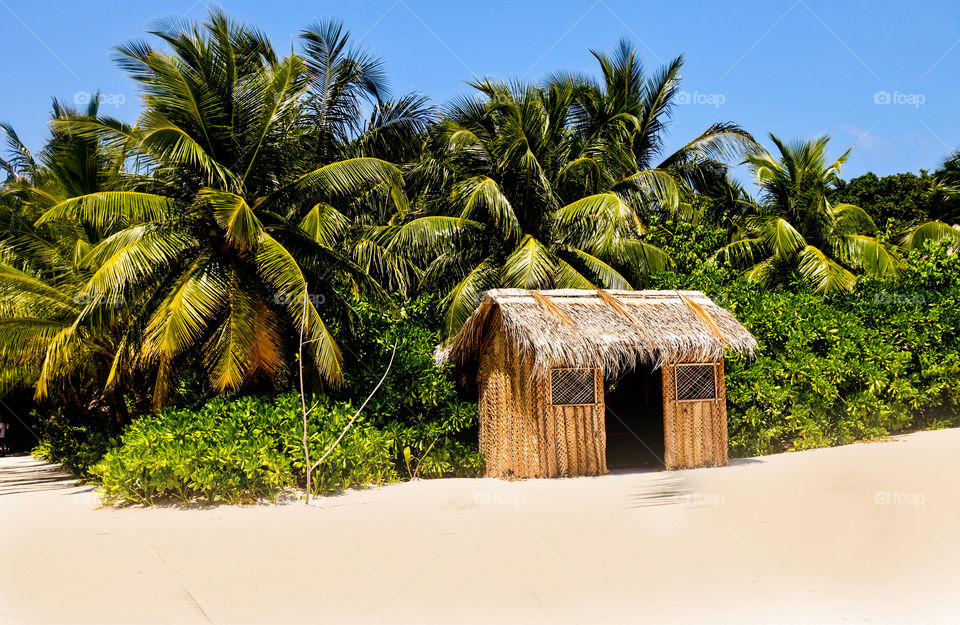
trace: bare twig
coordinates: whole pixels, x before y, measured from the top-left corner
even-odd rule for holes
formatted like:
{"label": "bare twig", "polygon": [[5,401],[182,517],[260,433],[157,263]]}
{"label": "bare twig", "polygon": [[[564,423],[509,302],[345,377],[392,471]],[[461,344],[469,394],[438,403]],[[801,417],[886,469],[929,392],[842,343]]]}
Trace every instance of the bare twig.
{"label": "bare twig", "polygon": [[[306,471],[306,503],[309,504],[311,488],[311,469],[308,440],[308,411],[306,405],[304,382],[303,363],[303,352],[304,342],[303,337],[305,329],[307,314],[308,294],[305,284],[304,293],[304,302],[300,327],[298,359],[300,391],[302,409],[303,429],[303,436],[302,443],[304,452]],[[315,405],[309,410],[312,411]]]}
{"label": "bare twig", "polygon": [[395,341],[392,351],[390,360],[383,375],[378,383],[364,401],[344,428],[340,435],[317,462],[313,466],[311,470],[315,469],[328,457],[343,438],[351,426],[359,416],[362,411],[379,389],[385,380],[392,366],[397,348],[397,342]]}

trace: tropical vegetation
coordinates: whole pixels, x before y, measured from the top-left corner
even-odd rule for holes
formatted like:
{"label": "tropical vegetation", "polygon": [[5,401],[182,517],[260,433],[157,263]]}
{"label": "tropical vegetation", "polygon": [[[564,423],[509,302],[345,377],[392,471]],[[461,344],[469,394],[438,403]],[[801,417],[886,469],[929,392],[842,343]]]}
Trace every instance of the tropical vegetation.
{"label": "tropical vegetation", "polygon": [[672,259],[646,240],[649,217],[680,212],[682,192],[714,182],[726,171],[720,160],[753,143],[749,134],[732,123],[717,123],[671,154],[663,155],[667,119],[678,92],[682,58],[676,58],[650,77],[645,75],[635,50],[622,40],[614,56],[593,52],[600,65],[602,80],[563,74],[552,76],[542,85],[485,80],[469,84],[478,94],[459,98],[444,111],[443,120],[432,129],[423,155],[409,173],[409,191],[417,196],[416,208],[398,228],[391,244],[423,265],[421,287],[444,295],[446,336],[454,334],[477,306],[483,293],[490,288],[606,288],[629,289],[647,284],[650,274],[668,268]]}
{"label": "tropical vegetation", "polygon": [[[36,452],[100,483],[110,500],[149,503],[165,497],[235,502],[279,495],[307,479],[303,451],[324,459],[308,486],[315,493],[412,477],[474,474],[483,467],[476,449],[476,405],[449,372],[433,363],[433,349],[456,333],[490,288],[700,288],[731,309],[761,341],[756,363],[727,363],[733,453],[752,454],[841,443],[921,427],[958,423],[960,344],[940,336],[957,334],[960,156],[953,154],[934,172],[841,179],[850,150],[833,157],[828,137],[788,142],[771,133],[772,153],[740,125],[720,119],[673,150],[667,135],[681,84],[682,56],[649,73],[628,41],[608,53],[593,50],[596,76],[559,72],[537,82],[474,79],[463,96],[438,106],[416,93],[391,95],[384,62],[352,42],[342,23],[330,20],[305,27],[290,52],[281,55],[262,32],[215,9],[200,23],[160,20],[144,39],[117,46],[115,62],[136,84],[143,104],[135,122],[103,115],[96,94],[82,110],[54,101],[47,144],[35,156],[7,124],[0,211],[0,392],[20,397],[42,439]],[[732,167],[743,164],[751,180],[741,182]]]}
{"label": "tropical vegetation", "polygon": [[755,178],[760,191],[759,201],[745,201],[740,230],[733,241],[718,252],[716,257],[746,267],[746,279],[768,285],[775,283],[792,270],[799,273],[819,292],[848,291],[855,283],[855,269],[875,278],[895,280],[901,268],[901,260],[893,247],[871,236],[878,228],[864,209],[852,204],[832,204],[828,198],[828,188],[837,182],[841,166],[849,156],[850,149],[830,164],[826,158],[827,136],[789,145],[771,133],[770,138],[780,152],[776,158],[759,145],[751,149],[744,161]]}

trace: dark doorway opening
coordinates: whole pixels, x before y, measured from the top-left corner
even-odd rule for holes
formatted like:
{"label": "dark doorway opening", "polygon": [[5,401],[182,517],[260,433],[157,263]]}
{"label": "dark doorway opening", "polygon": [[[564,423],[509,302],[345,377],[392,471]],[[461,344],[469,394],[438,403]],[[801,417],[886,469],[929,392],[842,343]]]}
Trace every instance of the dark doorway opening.
{"label": "dark doorway opening", "polygon": [[662,469],[664,465],[664,434],[662,380],[661,370],[641,365],[634,370],[609,383],[605,396],[606,452],[608,469],[639,468]]}

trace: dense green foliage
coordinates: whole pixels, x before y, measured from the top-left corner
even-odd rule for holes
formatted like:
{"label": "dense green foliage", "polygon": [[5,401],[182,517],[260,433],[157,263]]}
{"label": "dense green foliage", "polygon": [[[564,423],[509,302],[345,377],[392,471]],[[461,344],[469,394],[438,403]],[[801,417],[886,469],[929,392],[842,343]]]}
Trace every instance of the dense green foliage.
{"label": "dense green foliage", "polygon": [[[233,401],[215,399],[200,410],[170,410],[140,418],[126,429],[118,444],[92,471],[101,483],[106,499],[153,504],[158,497],[175,497],[185,502],[200,498],[210,502],[221,500],[232,503],[266,497],[274,498],[284,489],[302,483],[304,471],[302,456],[302,426],[299,397],[284,394],[272,401],[250,397]],[[364,423],[357,423],[315,477],[315,490],[335,490],[354,484],[379,484],[396,478],[390,453],[391,445],[387,435]],[[312,420],[309,435],[310,446],[316,450],[327,449],[350,416],[347,406],[323,406]]]}
{"label": "dense green foliage", "polygon": [[46,414],[33,414],[41,440],[33,452],[34,456],[47,461],[61,464],[83,478],[91,477],[90,468],[101,460],[109,448],[113,439],[121,433],[121,427],[113,421],[100,414],[82,411],[76,412],[59,410]]}
{"label": "dense green foliage", "polygon": [[702,289],[735,314],[758,339],[757,360],[728,359],[726,364],[731,452],[737,456],[754,455],[848,443],[914,429],[960,424],[960,337],[960,256],[948,253],[946,247],[929,244],[923,251],[913,251],[907,260],[904,279],[895,286],[863,278],[853,291],[824,297],[798,285],[772,293],[711,268],[685,276],[660,276],[661,286]]}
{"label": "dense green foliage", "polygon": [[647,283],[649,274],[669,266],[670,259],[647,241],[645,223],[652,216],[679,212],[682,192],[724,176],[722,159],[737,155],[754,140],[734,123],[716,123],[675,152],[663,155],[665,127],[679,87],[682,58],[675,59],[648,77],[635,50],[622,41],[613,57],[594,51],[603,79],[598,83],[563,74],[551,77],[541,85],[485,80],[471,83],[478,96],[460,98],[446,109],[444,119],[431,130],[426,153],[407,178],[419,201],[416,211],[398,229],[392,243],[426,265],[420,285],[445,295],[444,335],[452,338],[479,303],[485,290],[499,287],[537,289],[562,288],[635,288]]}
{"label": "dense green foliage", "polygon": [[[104,116],[94,100],[82,111],[54,102],[49,142],[34,156],[7,124],[0,193],[0,390],[33,393],[41,456],[101,480],[110,499],[148,503],[160,497],[236,501],[275,496],[306,481],[298,391],[308,398],[311,458],[324,454],[392,362],[392,369],[353,427],[313,475],[315,493],[411,477],[472,474],[483,466],[476,449],[476,405],[462,397],[452,376],[432,362],[433,349],[457,331],[489,288],[636,288],[647,285],[701,289],[735,312],[761,343],[756,362],[728,362],[731,444],[736,455],[815,447],[957,421],[957,319],[960,182],[960,156],[954,154],[933,175],[864,176],[844,183],[839,172],[849,153],[827,158],[828,137],[787,142],[770,135],[778,153],[771,154],[733,122],[717,122],[671,152],[665,139],[680,83],[682,57],[650,73],[626,41],[610,55],[596,51],[597,77],[560,72],[537,82],[474,80],[470,93],[437,109],[416,93],[391,98],[382,61],[350,43],[349,34],[334,20],[304,29],[286,57],[261,32],[214,9],[199,25],[164,19],[150,31],[153,42],[130,42],[115,49],[118,66],[138,85],[144,105],[135,124]],[[746,164],[754,179],[750,190],[728,176],[733,164]]]}
{"label": "dense green foliage", "polygon": [[[282,491],[303,485],[305,476],[301,403],[297,394],[284,394],[274,398],[249,397],[233,400],[216,398],[198,410],[172,409],[139,418],[125,429],[116,446],[90,471],[101,484],[106,500],[152,504],[159,498],[175,498],[185,502],[199,500],[235,503],[263,498],[275,499]],[[427,429],[391,421],[378,428],[373,422],[388,415],[374,413],[360,418],[334,448],[333,444],[355,412],[353,404],[323,399],[309,417],[308,442],[313,459],[333,448],[327,460],[312,475],[312,493],[337,492],[349,487],[385,483],[412,476],[475,475],[483,464],[475,451],[454,441],[458,429],[476,424],[468,418]]]}
{"label": "dense green foliage", "polygon": [[[275,496],[282,490],[304,484],[305,468],[302,444],[302,413],[299,395],[286,393],[275,398],[259,396],[212,400],[197,406],[171,409],[137,419],[123,429],[102,418],[72,419],[58,413],[44,420],[44,441],[35,453],[100,481],[108,499],[147,503],[165,497],[235,502]],[[312,476],[314,493],[334,492],[353,485],[378,484],[415,476],[474,475],[482,468],[482,458],[476,451],[476,404],[461,400],[448,373],[437,367],[431,357],[438,339],[439,320],[435,301],[425,298],[400,302],[388,312],[363,302],[356,303],[357,327],[342,340],[350,364],[349,388],[371,390],[384,372],[395,342],[398,352],[383,386],[321,467]],[[324,453],[343,430],[361,399],[342,389],[315,398],[319,405],[310,414],[308,432],[312,459]]]}
{"label": "dense green foliage", "polygon": [[759,200],[746,202],[747,209],[735,239],[718,252],[718,257],[746,271],[747,279],[767,286],[782,285],[786,277],[798,272],[808,285],[822,293],[850,290],[856,279],[855,270],[877,278],[891,280],[896,278],[901,268],[900,258],[894,246],[873,236],[877,225],[860,207],[850,204],[831,204],[827,191],[838,181],[841,166],[848,157],[850,149],[832,163],[826,158],[827,137],[787,144],[771,133],[770,138],[780,152],[776,157],[763,148],[753,148],[744,160],[756,179],[760,192]]}
{"label": "dense green foliage", "polygon": [[957,201],[938,189],[936,177],[922,170],[919,175],[908,173],[897,174],[879,177],[871,172],[847,181],[839,181],[834,189],[830,189],[829,198],[834,203],[848,203],[862,207],[880,228],[897,231],[907,224],[920,220],[932,218],[951,223],[956,223],[960,214]]}
{"label": "dense green foliage", "polygon": [[330,396],[340,401],[357,401],[373,388],[387,367],[395,344],[396,355],[384,384],[372,398],[365,412],[368,422],[391,432],[397,454],[405,458],[405,469],[412,473],[420,467],[419,475],[435,475],[479,469],[480,458],[475,454],[477,437],[477,405],[461,398],[448,369],[437,368],[432,355],[439,341],[440,317],[436,299],[427,296],[408,301],[396,296],[396,308],[387,311],[365,302],[354,303],[358,323],[350,337],[341,339],[349,365],[347,383],[343,388],[331,390]]}
{"label": "dense green foliage", "polygon": [[[144,110],[134,126],[102,115],[93,107],[81,114],[57,109],[52,123],[54,141],[38,163],[9,132],[20,160],[11,160],[4,195],[13,212],[1,233],[0,290],[4,296],[0,334],[0,361],[6,381],[33,385],[37,398],[71,396],[79,386],[88,402],[101,394],[120,405],[123,394],[136,394],[137,410],[169,405],[179,377],[202,371],[211,390],[221,393],[286,382],[300,331],[308,339],[304,355],[312,389],[321,382],[336,384],[343,380],[342,356],[326,324],[348,314],[339,292],[344,289],[382,300],[386,293],[353,259],[358,225],[351,224],[351,213],[362,196],[364,217],[380,221],[405,205],[398,167],[376,156],[393,154],[392,144],[403,139],[413,142],[428,113],[403,98],[401,106],[388,100],[379,62],[345,46],[347,36],[336,22],[315,24],[300,35],[303,51],[280,58],[262,33],[214,11],[197,29],[165,20],[152,32],[167,48],[136,41],[116,48],[118,64],[140,86]],[[67,186],[53,172],[76,155],[63,146],[84,145],[91,158],[81,161],[90,184]],[[364,100],[377,112],[369,123],[362,120],[360,105]],[[323,298],[323,318],[316,307]]]}

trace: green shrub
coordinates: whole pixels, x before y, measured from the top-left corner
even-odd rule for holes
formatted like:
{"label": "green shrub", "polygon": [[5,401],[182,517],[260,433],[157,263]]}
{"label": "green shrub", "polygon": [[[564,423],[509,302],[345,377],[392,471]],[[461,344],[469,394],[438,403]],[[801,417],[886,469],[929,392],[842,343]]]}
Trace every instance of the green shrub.
{"label": "green shrub", "polygon": [[960,258],[942,246],[929,246],[910,255],[905,275],[896,285],[860,280],[852,293],[822,297],[799,286],[788,291],[765,291],[714,267],[703,267],[690,276],[658,275],[659,287],[701,289],[735,314],[760,342],[754,363],[731,357],[726,362],[728,409],[731,451],[736,455],[755,455],[840,444],[923,428],[960,424],[960,334]]}
{"label": "green shrub", "polygon": [[[127,426],[119,442],[92,471],[102,487],[106,502],[131,502],[149,505],[162,498],[175,498],[184,502],[197,501],[237,503],[265,498],[273,500],[286,489],[303,487],[305,480],[302,414],[299,395],[287,394],[271,398],[249,397],[234,400],[214,399],[198,410],[168,410],[159,414],[144,416]],[[448,423],[422,423],[411,427],[396,421],[377,428],[362,414],[313,475],[311,489],[314,494],[337,492],[350,487],[383,484],[400,479],[401,475],[432,477],[446,475],[471,475],[482,469],[482,459],[474,448],[454,439],[458,429],[475,424],[475,412]],[[322,397],[308,418],[308,441],[312,463],[330,448],[356,411],[351,404]]]}
{"label": "green shrub", "polygon": [[[387,311],[367,302],[354,302],[353,307],[358,317],[353,334],[337,338],[344,347],[347,382],[342,388],[332,390],[331,395],[338,399],[359,403],[376,384],[387,367],[394,342],[398,346],[392,367],[383,385],[370,402],[368,412],[373,423],[381,426],[396,420],[408,425],[428,422],[448,422],[475,409],[475,404],[463,401],[458,394],[456,385],[449,373],[449,366],[442,369],[435,364],[433,357],[439,340],[440,318],[435,298],[427,296],[405,301],[397,295],[394,300],[395,310]],[[463,434],[471,440],[476,440],[476,432],[462,427]]]}
{"label": "green shrub", "polygon": [[[151,505],[157,498],[174,497],[186,502],[199,499],[235,503],[263,498],[273,499],[286,488],[302,486],[305,473],[302,443],[302,420],[299,396],[289,394],[270,399],[247,397],[236,400],[215,399],[198,410],[170,410],[142,417],[126,428],[119,446],[111,450],[94,470],[108,501],[124,500]],[[360,418],[314,475],[313,491],[319,492],[338,491],[353,485],[379,484],[396,479],[390,439],[386,434],[367,424]],[[312,457],[316,458],[332,444],[352,415],[349,405],[323,405],[316,407],[309,420],[308,439]]]}
{"label": "green shrub", "polygon": [[392,312],[362,301],[352,304],[358,319],[353,334],[341,339],[347,358],[347,385],[331,394],[337,399],[359,403],[380,379],[390,359],[393,345],[397,346],[393,364],[383,385],[371,400],[365,412],[371,423],[390,432],[395,456],[401,459],[396,469],[403,475],[427,477],[475,475],[483,469],[483,458],[477,451],[478,432],[477,404],[461,398],[447,366],[439,369],[432,358],[439,340],[440,320],[435,298],[429,295],[408,301],[396,295]]}
{"label": "green shrub", "polygon": [[[312,473],[311,489],[314,494],[336,492],[350,487],[386,483],[403,478],[476,475],[483,468],[483,458],[477,451],[477,404],[461,400],[447,371],[437,367],[433,360],[439,322],[432,298],[404,302],[398,299],[395,310],[384,311],[361,301],[352,303],[356,312],[354,332],[339,329],[347,360],[347,384],[319,397],[307,423],[311,461],[316,462],[331,446],[386,369],[394,342],[398,345],[393,366],[380,389],[321,466]],[[222,398],[140,417],[127,426],[108,453],[106,439],[85,461],[86,466],[99,462],[91,471],[102,486],[106,501],[150,504],[162,498],[175,498],[185,502],[199,500],[234,503],[276,497],[287,489],[304,487],[306,468],[303,453],[303,426],[300,395],[289,393],[270,397]],[[85,438],[60,427],[60,435],[42,443],[43,454],[48,446],[82,445]]]}
{"label": "green shrub", "polygon": [[120,425],[98,413],[84,413],[76,414],[60,411],[44,413],[34,409],[30,419],[36,423],[41,440],[31,453],[38,459],[60,464],[82,478],[90,478],[90,469],[101,460],[114,440],[120,434]]}
{"label": "green shrub", "polygon": [[123,500],[151,505],[157,497],[175,496],[186,502],[199,497],[212,501],[219,499],[233,503],[242,499],[273,495],[293,481],[289,463],[278,447],[277,433],[282,426],[279,414],[253,397],[236,402],[215,399],[198,411],[172,410],[139,418],[125,429],[119,446],[111,450],[93,470],[102,487],[106,501]]}

